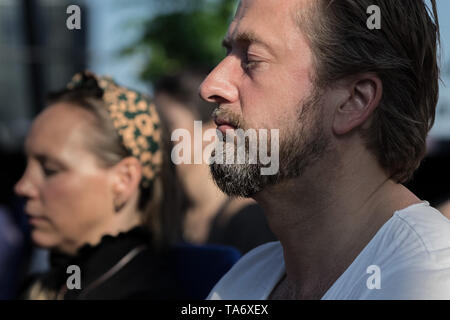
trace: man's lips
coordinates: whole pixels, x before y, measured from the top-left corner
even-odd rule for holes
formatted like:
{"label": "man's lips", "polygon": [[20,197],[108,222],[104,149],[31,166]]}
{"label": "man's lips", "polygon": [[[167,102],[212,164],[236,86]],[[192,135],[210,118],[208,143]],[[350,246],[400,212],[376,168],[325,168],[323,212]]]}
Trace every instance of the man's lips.
{"label": "man's lips", "polygon": [[215,123],[217,127],[218,130],[225,134],[227,130],[235,130],[237,127],[225,119],[219,118],[215,118]]}

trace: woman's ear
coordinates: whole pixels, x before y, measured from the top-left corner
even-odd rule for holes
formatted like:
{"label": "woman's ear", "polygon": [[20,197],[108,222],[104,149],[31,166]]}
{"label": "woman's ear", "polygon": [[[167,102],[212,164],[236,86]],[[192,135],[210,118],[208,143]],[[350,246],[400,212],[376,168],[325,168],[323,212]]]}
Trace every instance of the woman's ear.
{"label": "woman's ear", "polygon": [[333,122],[333,132],[337,135],[344,135],[356,128],[369,123],[369,119],[380,103],[382,96],[383,89],[381,79],[375,73],[363,73],[354,77],[346,83],[346,91],[348,91],[348,98],[342,103],[338,107],[335,111],[335,114]]}
{"label": "woman's ear", "polygon": [[114,208],[115,206],[116,211],[120,211],[130,199],[134,193],[138,191],[142,176],[142,167],[140,163],[137,158],[131,157],[127,157],[122,160],[112,168],[113,180]]}

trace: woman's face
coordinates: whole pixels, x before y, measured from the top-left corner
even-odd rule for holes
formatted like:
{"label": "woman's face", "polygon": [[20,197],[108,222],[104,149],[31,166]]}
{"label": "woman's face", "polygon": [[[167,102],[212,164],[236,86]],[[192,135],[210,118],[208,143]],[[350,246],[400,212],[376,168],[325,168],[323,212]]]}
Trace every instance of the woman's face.
{"label": "woman's face", "polygon": [[82,245],[91,241],[103,230],[107,229],[114,213],[113,194],[111,186],[112,179],[110,170],[100,166],[94,154],[88,151],[86,144],[87,139],[91,136],[93,116],[86,110],[63,103],[59,103],[49,107],[38,116],[34,122],[26,140],[25,147],[27,158],[27,165],[24,175],[16,185],[15,190],[17,194],[26,198],[26,205],[25,210],[30,219],[33,241],[39,246],[58,250],[68,253],[74,253]]}

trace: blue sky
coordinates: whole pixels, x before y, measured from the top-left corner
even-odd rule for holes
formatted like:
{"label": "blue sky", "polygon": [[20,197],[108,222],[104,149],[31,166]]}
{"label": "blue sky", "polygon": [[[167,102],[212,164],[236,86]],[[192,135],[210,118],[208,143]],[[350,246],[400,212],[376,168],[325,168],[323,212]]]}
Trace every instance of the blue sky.
{"label": "blue sky", "polygon": [[437,0],[438,8],[438,13],[440,20],[442,51],[442,77],[443,83],[441,84],[440,97],[435,126],[432,130],[431,135],[433,137],[441,137],[450,139],[450,62],[450,21],[448,18],[450,15],[450,0]]}

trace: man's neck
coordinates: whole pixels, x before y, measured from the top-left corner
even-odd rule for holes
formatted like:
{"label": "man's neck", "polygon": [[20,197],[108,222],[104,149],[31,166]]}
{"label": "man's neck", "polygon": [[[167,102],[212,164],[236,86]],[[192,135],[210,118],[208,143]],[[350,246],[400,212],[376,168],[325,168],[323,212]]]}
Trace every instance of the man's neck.
{"label": "man's neck", "polygon": [[270,227],[283,246],[287,277],[282,287],[289,292],[291,297],[316,299],[323,296],[326,292],[355,259],[377,232],[392,216],[394,212],[421,201],[406,188],[388,179],[379,168],[373,166],[372,170],[365,168],[364,180],[358,179],[361,175],[351,173],[357,169],[347,170],[344,166],[332,176],[325,177],[319,168],[312,168],[300,179],[288,181],[263,192],[255,197],[266,213]]}

